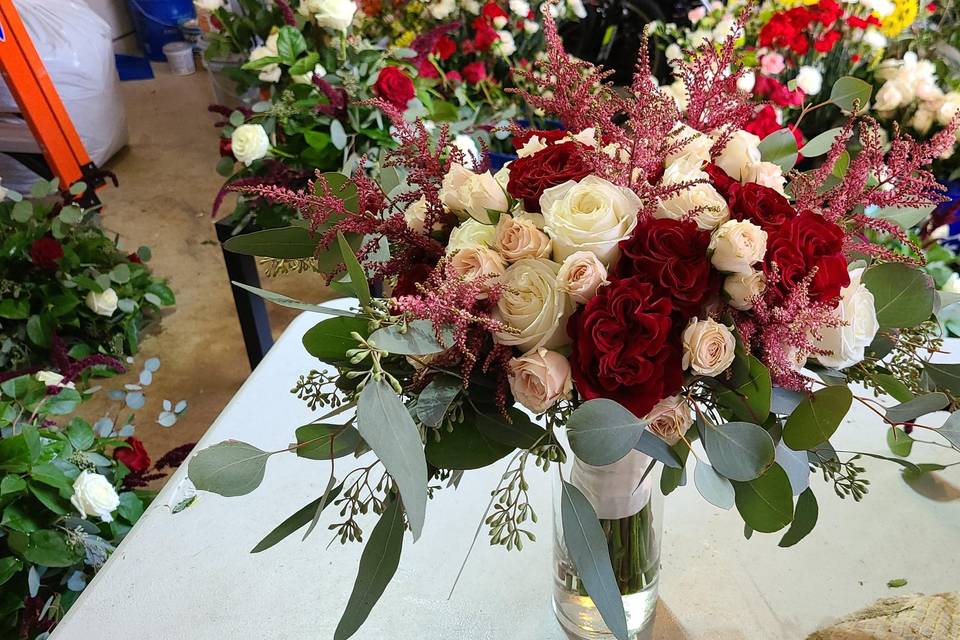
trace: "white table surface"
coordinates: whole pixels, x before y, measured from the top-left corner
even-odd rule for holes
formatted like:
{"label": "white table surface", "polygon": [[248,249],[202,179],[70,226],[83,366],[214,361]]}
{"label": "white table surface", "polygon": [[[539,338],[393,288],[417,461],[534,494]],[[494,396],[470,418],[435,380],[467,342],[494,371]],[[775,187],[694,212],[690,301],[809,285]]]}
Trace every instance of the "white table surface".
{"label": "white table surface", "polygon": [[[812,477],[820,506],[820,521],[811,535],[790,550],[776,547],[780,536],[757,534],[745,541],[739,515],[709,506],[690,483],[667,498],[660,603],[654,638],[725,639],[801,639],[813,630],[880,597],[916,592],[932,593],[960,590],[960,473],[958,467],[930,476],[915,489],[904,482],[896,465],[867,460],[870,493],[862,503],[838,499],[818,475]],[[253,556],[248,551],[280,521],[323,493],[329,470],[328,463],[283,454],[271,457],[264,482],[253,494],[231,499],[203,492],[191,507],[177,514],[170,513],[185,488],[186,467],[180,468],[52,635],[55,640],[330,639],[353,586],[361,545],[328,545],[330,513],[305,543],[297,533],[270,550]],[[356,638],[410,640],[559,640],[565,637],[550,610],[551,480],[532,468],[530,498],[540,517],[536,541],[519,552],[489,547],[482,532],[453,598],[446,597],[505,461],[466,475],[457,491],[443,490],[429,503],[425,532],[415,545],[408,534],[397,574]],[[204,436],[199,449],[232,437],[269,451],[284,448],[293,440],[293,429],[311,420],[311,412],[289,392],[297,376],[318,364],[301,347],[300,336],[322,317],[307,312],[295,320]],[[834,441],[837,447],[887,454],[883,425],[856,404]],[[915,447],[913,461],[950,462],[957,458],[939,447]],[[909,580],[907,587],[891,590],[886,583],[895,577]],[[354,460],[348,458],[337,463],[339,478]]]}

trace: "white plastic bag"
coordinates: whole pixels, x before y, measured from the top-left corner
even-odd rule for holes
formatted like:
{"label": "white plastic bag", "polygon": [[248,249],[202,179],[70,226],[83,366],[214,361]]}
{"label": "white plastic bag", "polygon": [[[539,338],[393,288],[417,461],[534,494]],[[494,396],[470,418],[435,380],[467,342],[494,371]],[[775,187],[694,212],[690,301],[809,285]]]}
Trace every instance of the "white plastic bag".
{"label": "white plastic bag", "polygon": [[[14,4],[53,83],[92,161],[101,166],[127,142],[125,113],[116,70],[109,25],[81,0],[14,0]],[[0,172],[6,187],[25,192],[39,178],[10,157],[0,153]],[[0,77],[0,113],[16,113],[20,110],[4,81]],[[28,128],[24,122],[22,127],[25,132]],[[4,150],[1,138],[0,152]]]}

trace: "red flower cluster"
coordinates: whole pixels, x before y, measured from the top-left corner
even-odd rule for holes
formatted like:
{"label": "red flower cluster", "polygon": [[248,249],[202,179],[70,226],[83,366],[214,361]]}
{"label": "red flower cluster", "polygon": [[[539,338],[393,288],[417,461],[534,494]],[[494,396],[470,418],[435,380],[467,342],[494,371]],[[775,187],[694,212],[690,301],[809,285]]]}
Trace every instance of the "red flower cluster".
{"label": "red flower cluster", "polygon": [[754,94],[759,97],[768,97],[777,105],[783,107],[793,107],[802,105],[805,99],[805,95],[802,90],[798,88],[791,91],[786,85],[771,77],[762,75],[757,75],[754,88]]}
{"label": "red flower cluster", "polygon": [[541,211],[539,200],[545,190],[563,183],[569,180],[578,181],[591,173],[591,169],[581,153],[580,143],[571,141],[550,144],[544,149],[538,152],[516,160],[511,164],[507,191],[514,199],[523,200],[525,211],[537,213]]}
{"label": "red flower cluster", "polygon": [[401,111],[405,110],[408,102],[414,97],[415,93],[413,81],[399,67],[387,66],[380,71],[373,88],[376,95],[397,107]]}
{"label": "red flower cluster", "polygon": [[809,288],[811,302],[828,302],[837,298],[842,288],[850,283],[846,259],[843,252],[844,233],[838,225],[811,211],[803,211],[768,232],[768,242],[764,268],[767,280],[766,298],[775,307],[788,297],[791,292],[816,270]]}
{"label": "red flower cluster", "polygon": [[34,241],[30,247],[29,252],[32,262],[39,268],[52,270],[57,268],[57,263],[64,255],[63,247],[57,240],[49,236],[44,236]]}
{"label": "red flower cluster", "polygon": [[[843,8],[833,0],[821,0],[818,4],[810,6],[802,6],[775,13],[759,32],[758,42],[760,46],[777,49],[787,48],[799,55],[805,55],[809,50],[812,39],[814,48],[819,52],[823,53],[831,50],[836,42],[841,37],[841,33],[832,27],[843,17]],[[826,28],[826,31],[821,33],[818,27]]]}
{"label": "red flower cluster", "polygon": [[623,279],[614,279],[610,285],[601,288],[595,296],[571,318],[567,328],[574,343],[570,361],[576,387],[583,399],[608,398],[617,401],[639,417],[646,416],[660,400],[679,391],[682,385],[681,343],[673,318],[674,308],[670,299],[641,277],[636,276]]}
{"label": "red flower cluster", "polygon": [[138,473],[142,473],[148,470],[151,464],[151,460],[142,442],[133,436],[125,440],[129,447],[120,447],[115,450],[113,456],[115,460],[124,464],[131,472]]}

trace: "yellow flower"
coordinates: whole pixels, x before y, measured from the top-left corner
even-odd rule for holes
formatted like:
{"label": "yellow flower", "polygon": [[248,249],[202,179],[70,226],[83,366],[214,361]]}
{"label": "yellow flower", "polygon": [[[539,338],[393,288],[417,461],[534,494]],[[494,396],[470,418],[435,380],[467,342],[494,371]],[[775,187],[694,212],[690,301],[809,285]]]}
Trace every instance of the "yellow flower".
{"label": "yellow flower", "polygon": [[895,10],[888,16],[882,20],[882,25],[881,30],[887,37],[895,37],[911,25],[918,16],[919,8],[918,0],[894,0]]}
{"label": "yellow flower", "polygon": [[403,48],[408,46],[412,43],[416,36],[412,31],[406,31],[399,37],[395,41],[396,46]]}

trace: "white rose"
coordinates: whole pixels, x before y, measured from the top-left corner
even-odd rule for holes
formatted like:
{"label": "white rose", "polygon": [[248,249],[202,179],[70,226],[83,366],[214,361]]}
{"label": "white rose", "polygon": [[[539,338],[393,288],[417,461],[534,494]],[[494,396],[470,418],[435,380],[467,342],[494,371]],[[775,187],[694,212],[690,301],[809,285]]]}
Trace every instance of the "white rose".
{"label": "white rose", "polygon": [[574,302],[584,304],[595,295],[600,286],[607,284],[607,270],[594,253],[587,251],[578,251],[567,257],[562,264],[558,273],[558,280],[560,288],[568,294]]}
{"label": "white rose", "polygon": [[449,16],[456,8],[456,0],[440,0],[435,2],[430,6],[429,11],[433,18],[437,20],[443,20]]}
{"label": "white rose", "polygon": [[871,344],[879,328],[874,305],[874,296],[861,282],[864,269],[860,268],[850,271],[850,284],[842,289],[840,303],[834,314],[842,324],[836,327],[825,327],[820,330],[821,338],[812,340],[814,346],[832,352],[828,355],[817,355],[816,359],[824,366],[839,369],[847,368],[864,360],[865,348]]}
{"label": "white rose", "polygon": [[711,157],[710,150],[714,141],[707,135],[702,133],[683,123],[678,122],[675,128],[668,137],[669,142],[684,142],[682,147],[668,154],[665,159],[665,165],[668,166],[674,163],[683,156],[699,161],[700,165],[710,162]]}
{"label": "white rose", "polygon": [[873,49],[877,50],[885,48],[887,44],[887,38],[878,29],[871,27],[864,32],[862,39],[863,42]]}
{"label": "white rose", "polygon": [[559,265],[549,260],[528,258],[516,262],[508,267],[502,281],[506,288],[497,303],[494,317],[520,333],[499,333],[494,336],[496,342],[517,347],[524,352],[542,347],[547,349],[556,348],[570,343],[565,329],[568,320],[573,311],[573,305],[568,296],[560,289],[557,279]]}
{"label": "white rose", "polygon": [[[937,113],[938,124],[945,125],[949,124],[951,120],[960,108],[960,92],[948,92]],[[0,199],[2,199],[2,194],[0,194]]]}
{"label": "white rose", "polygon": [[524,20],[523,27],[525,33],[530,34],[535,34],[540,30],[540,26],[537,22],[529,20]]}
{"label": "white rose", "polygon": [[544,231],[554,240],[554,259],[561,260],[580,250],[592,251],[605,264],[610,264],[618,255],[618,243],[629,237],[637,223],[637,216],[642,204],[641,200],[632,190],[612,184],[606,180],[595,176],[587,176],[578,182],[568,181],[544,191],[539,201],[545,220]]}
{"label": "white rose", "polygon": [[529,16],[531,9],[530,4],[525,0],[509,0],[509,7],[514,14],[522,18],[526,18]]}
{"label": "white rose", "polygon": [[752,71],[747,71],[737,80],[737,89],[746,93],[752,93],[755,85],[756,77],[755,73]]}
{"label": "white rose", "polygon": [[512,162],[506,162],[497,172],[494,177],[498,184],[500,184],[501,188],[506,192],[509,181],[510,173],[509,167]]}
{"label": "white rose", "polygon": [[877,92],[874,101],[874,108],[879,111],[890,111],[899,107],[904,101],[904,97],[900,90],[899,84],[892,80],[887,80]]}
{"label": "white rose", "polygon": [[647,429],[659,437],[671,446],[677,443],[692,425],[693,421],[691,409],[684,397],[678,395],[666,398],[657,403],[645,418],[649,422]]}
{"label": "white rose", "polygon": [[766,251],[767,233],[758,226],[748,221],[729,220],[716,229],[711,238],[709,248],[713,252],[711,256],[711,263],[719,271],[729,273],[739,273],[748,274],[753,271],[752,265],[762,260]]}
{"label": "white rose", "polygon": [[501,30],[497,32],[499,39],[497,43],[497,48],[500,54],[504,57],[508,57],[512,55],[516,52],[516,44],[513,36],[509,31]]}
{"label": "white rose", "polygon": [[782,170],[778,165],[771,162],[759,162],[745,166],[741,178],[741,182],[753,182],[771,188],[784,195],[786,179],[783,174]]}
{"label": "white rose", "polygon": [[495,246],[496,232],[495,226],[481,223],[473,219],[468,219],[452,230],[445,252],[450,255],[463,248],[480,246],[491,247]]}
{"label": "white rose", "polygon": [[496,226],[496,243],[501,255],[510,263],[525,258],[549,258],[552,251],[552,241],[540,228],[542,224],[542,216],[535,214],[526,214],[515,217],[504,213]]}
{"label": "white rose", "polygon": [[440,191],[441,202],[457,215],[468,215],[481,222],[492,223],[488,210],[506,212],[509,207],[505,191],[489,171],[477,174],[457,163],[453,163],[450,170],[443,179]]}
{"label": "white rose", "polygon": [[924,135],[929,131],[933,124],[936,116],[935,112],[920,107],[914,114],[910,122],[910,126],[914,128],[919,134]]}
{"label": "white rose", "polygon": [[822,88],[822,75],[817,69],[811,66],[805,65],[801,66],[796,77],[796,86],[802,90],[807,96],[815,96],[819,94]]}
{"label": "white rose", "polygon": [[861,0],[860,3],[862,5],[870,11],[877,14],[881,18],[887,17],[894,12],[896,8],[896,4],[890,0]]}
{"label": "white rose", "polygon": [[102,475],[83,470],[73,483],[74,494],[70,500],[74,507],[85,517],[97,515],[103,522],[112,522],[112,513],[120,505],[120,499],[110,482]]}
{"label": "white rose", "polygon": [[684,82],[678,78],[673,83],[666,85],[660,87],[662,91],[674,99],[674,101],[677,107],[681,112],[685,111],[689,100],[689,96]]}
{"label": "white rose", "polygon": [[[700,182],[679,191],[670,197],[660,202],[654,214],[656,218],[686,219],[694,210],[698,210],[696,221],[700,229],[711,230],[727,221],[731,215],[726,201],[709,182]],[[665,169],[661,183],[665,185],[677,184],[697,180],[707,180],[710,176],[700,169],[701,163],[697,157],[681,156]]]}
{"label": "white rose", "polygon": [[498,30],[502,29],[507,25],[508,19],[504,16],[498,16],[493,19],[493,26]]}
{"label": "white rose", "polygon": [[299,11],[303,16],[314,19],[319,26],[338,31],[346,31],[350,26],[358,7],[354,0],[301,0]]}
{"label": "white rose", "polygon": [[37,380],[49,387],[61,387],[71,389],[75,389],[75,385],[73,382],[63,383],[64,378],[61,374],[51,371],[39,371],[34,376]]}
{"label": "white rose", "polygon": [[755,299],[764,293],[766,288],[765,277],[762,271],[757,270],[749,273],[735,273],[726,277],[723,287],[724,292],[729,298],[728,302],[731,307],[743,311],[752,309]]}
{"label": "white rose", "polygon": [[454,139],[452,144],[462,152],[464,157],[464,160],[470,162],[476,162],[480,160],[481,154],[477,145],[471,137],[465,134],[457,134]]}
{"label": "white rose", "polygon": [[[464,10],[474,15],[479,14],[481,9],[480,4],[477,0],[462,0],[461,5]],[[455,0],[450,0],[452,4],[455,4]]]}
{"label": "white rose", "polygon": [[526,157],[534,154],[541,150],[545,149],[548,146],[543,138],[535,135],[530,137],[526,143],[517,151],[517,156],[520,158]]}
{"label": "white rose", "polygon": [[683,51],[679,45],[675,43],[671,43],[671,44],[667,46],[664,53],[666,58],[668,62],[673,63],[671,62],[682,60],[683,56]]}
{"label": "white rose", "polygon": [[254,162],[266,156],[270,148],[270,140],[264,128],[259,124],[245,124],[236,128],[231,135],[231,146],[233,154],[239,161],[243,162],[248,166]]}
{"label": "white rose", "polygon": [[589,147],[596,147],[597,145],[596,129],[593,127],[588,127],[576,133],[568,133],[565,138],[572,141],[578,142]]}
{"label": "white rose", "polygon": [[748,165],[760,163],[762,158],[758,147],[761,141],[758,136],[743,130],[737,130],[728,140],[722,151],[713,161],[733,179],[741,180],[745,169]]}
{"label": "white rose", "polygon": [[541,347],[518,358],[512,358],[508,364],[508,378],[512,394],[517,401],[534,413],[543,413],[561,399],[570,399],[572,390],[571,368],[566,358],[558,353]]}
{"label": "white rose", "polygon": [[734,360],[736,341],[731,331],[725,326],[709,318],[702,321],[693,318],[688,326],[684,331],[682,336],[683,352],[682,365],[683,369],[691,368],[695,373],[706,376],[715,376],[727,369]]}
{"label": "white rose", "polygon": [[[277,34],[274,34],[268,37],[266,45],[256,47],[251,51],[249,59],[251,62],[270,57],[276,57],[278,54],[276,46]],[[274,83],[279,81],[282,73],[280,66],[276,63],[272,63],[260,68],[258,77],[261,81]]]}
{"label": "white rose", "polygon": [[408,227],[420,233],[425,233],[425,227],[427,211],[427,204],[425,196],[421,196],[419,199],[409,204],[404,212],[404,219]]}
{"label": "white rose", "polygon": [[223,0],[194,0],[193,2],[194,6],[197,11],[205,11],[211,13],[225,6]]}
{"label": "white rose", "polygon": [[323,78],[326,74],[326,69],[318,62],[313,69],[302,75],[290,75],[294,83],[300,84],[311,85],[314,77]]}
{"label": "white rose", "polygon": [[93,291],[89,291],[85,299],[85,305],[96,314],[108,317],[112,316],[118,305],[118,297],[116,292],[112,288],[108,288],[100,294]]}
{"label": "white rose", "polygon": [[[481,246],[466,247],[459,250],[451,257],[450,262],[451,268],[468,282],[482,276],[486,276],[484,283],[485,287],[489,287],[500,281],[504,274],[506,265],[502,257],[495,250]],[[485,293],[477,297],[484,298],[488,295]]]}

